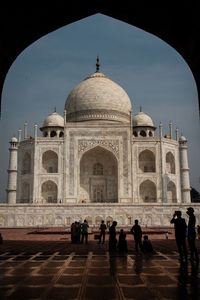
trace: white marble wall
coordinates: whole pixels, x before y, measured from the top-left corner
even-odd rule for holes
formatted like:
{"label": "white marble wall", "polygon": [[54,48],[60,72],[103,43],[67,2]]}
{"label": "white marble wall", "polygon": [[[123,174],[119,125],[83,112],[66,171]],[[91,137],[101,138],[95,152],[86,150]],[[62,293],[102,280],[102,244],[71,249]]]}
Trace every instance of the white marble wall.
{"label": "white marble wall", "polygon": [[[154,205],[146,204],[141,206],[137,205],[129,205],[115,204],[111,205],[107,204],[101,205],[97,204],[93,205],[83,204],[75,205],[53,204],[48,205],[34,204],[18,204],[14,205],[0,204],[0,227],[27,227],[50,226],[54,227],[59,226],[69,226],[69,223],[76,221],[83,220],[88,217],[91,217],[93,226],[97,217],[102,217],[105,221],[107,217],[110,217],[118,222],[118,227],[132,225],[137,218],[142,226],[165,227],[169,227],[171,219],[175,210],[181,210],[184,218],[188,221],[188,217],[186,212],[188,205],[170,205],[164,204]],[[196,225],[200,224],[200,204],[193,204],[191,205],[194,209],[196,217]]]}

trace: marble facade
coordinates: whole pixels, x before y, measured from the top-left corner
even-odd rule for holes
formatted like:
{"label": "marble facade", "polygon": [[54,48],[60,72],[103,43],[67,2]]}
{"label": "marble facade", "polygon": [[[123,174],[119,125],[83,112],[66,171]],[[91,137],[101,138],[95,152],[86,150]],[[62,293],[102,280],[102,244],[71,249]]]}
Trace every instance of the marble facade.
{"label": "marble facade", "polygon": [[[174,140],[172,134],[172,123],[169,124],[169,133],[163,136],[161,123],[159,126],[159,133],[156,137],[156,129],[151,118],[141,110],[138,114],[132,115],[132,108],[130,99],[123,89],[103,74],[97,68],[96,72],[75,87],[69,95],[66,101],[64,113],[64,118],[55,111],[46,118],[41,128],[42,138],[38,134],[37,124],[34,128],[34,138],[28,137],[27,122],[24,127],[24,140],[19,130],[18,139],[12,138],[10,142],[10,158],[8,171],[7,204],[1,204],[0,209],[0,226],[7,227],[62,226],[69,226],[71,222],[87,218],[92,227],[97,225],[101,219],[110,220],[116,220],[120,226],[131,226],[136,217],[143,226],[169,226],[169,221],[174,211],[178,208],[184,211],[190,204],[190,192],[189,171],[187,157],[187,141],[185,137],[179,137],[177,129]],[[195,208],[199,211],[198,204]]]}

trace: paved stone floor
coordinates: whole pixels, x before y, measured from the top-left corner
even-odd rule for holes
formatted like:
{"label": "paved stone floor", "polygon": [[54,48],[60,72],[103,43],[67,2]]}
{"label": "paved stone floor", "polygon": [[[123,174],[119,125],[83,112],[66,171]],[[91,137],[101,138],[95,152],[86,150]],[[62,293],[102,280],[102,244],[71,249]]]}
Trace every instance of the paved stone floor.
{"label": "paved stone floor", "polygon": [[[69,240],[51,241],[42,241],[42,237],[40,241],[17,241],[5,240],[3,245],[0,246],[0,299],[18,299],[22,300],[35,299],[54,299],[58,300],[67,299],[86,299],[97,300],[132,299],[137,300],[172,299],[176,300],[195,299],[200,299],[200,270],[199,266],[191,266],[190,262],[187,266],[180,266],[176,250],[176,245],[174,240],[156,240],[152,241],[155,251],[152,255],[136,254],[133,247],[133,241],[129,239],[128,244],[129,251],[127,255],[117,253],[110,255],[108,251],[108,246],[107,242],[103,245],[99,245],[92,239],[88,245],[72,245]],[[197,241],[199,247],[199,241]]]}
{"label": "paved stone floor", "polygon": [[[117,253],[110,255],[108,251],[108,235],[104,245],[98,245],[94,239],[94,235],[89,235],[89,244],[75,245],[70,243],[70,235],[62,232],[56,229],[38,233],[37,231],[28,229],[1,229],[4,241],[3,245],[0,245],[0,299],[15,299],[24,300],[35,299],[60,300],[64,299],[115,300],[129,299],[140,300],[150,300],[159,299],[164,300],[173,299],[179,300],[192,299],[196,300],[200,299],[200,270],[199,266],[191,266],[190,262],[187,266],[180,266],[176,249],[176,244],[172,233],[169,240],[165,240],[163,234],[159,235],[149,235],[154,248],[154,253],[150,255],[140,253],[136,255],[134,247],[133,238],[129,233],[127,236],[129,250],[127,255]],[[198,249],[200,249],[200,240],[197,240]]]}

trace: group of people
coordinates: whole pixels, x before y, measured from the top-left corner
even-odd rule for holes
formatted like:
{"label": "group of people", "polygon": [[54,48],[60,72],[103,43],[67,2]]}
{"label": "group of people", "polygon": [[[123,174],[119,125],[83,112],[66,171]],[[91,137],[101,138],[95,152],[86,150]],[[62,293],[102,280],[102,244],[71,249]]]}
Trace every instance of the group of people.
{"label": "group of people", "polygon": [[[186,213],[188,214],[189,218],[188,226],[187,227],[185,219],[181,217],[182,215],[181,211],[175,211],[170,224],[174,224],[175,232],[175,236],[178,250],[180,257],[181,262],[187,261],[187,254],[186,237],[188,240],[188,244],[190,252],[190,258],[191,262],[197,261],[195,262],[199,263],[198,252],[195,243],[196,238],[196,234],[195,225],[196,221],[193,208],[189,207]],[[109,251],[112,252],[118,250],[121,252],[127,252],[127,247],[126,234],[122,228],[120,231],[119,238],[117,241],[116,234],[116,230],[117,222],[113,221],[112,226],[107,226],[102,219],[100,226],[99,245],[100,243],[104,244],[105,242],[106,229],[108,227],[109,231]],[[145,252],[152,252],[153,248],[150,240],[149,240],[147,235],[145,234],[142,242],[142,230],[137,219],[135,223],[131,229],[131,233],[133,234],[135,243],[135,249],[137,253],[140,247],[140,251]],[[86,245],[88,242],[88,231],[89,225],[85,219],[83,223],[79,222],[72,223],[71,228],[71,239],[72,243],[83,243],[85,239]]]}
{"label": "group of people", "polygon": [[199,262],[198,252],[195,244],[196,236],[196,232],[195,228],[196,220],[194,213],[194,209],[191,207],[189,207],[186,212],[189,217],[188,225],[187,227],[186,222],[184,218],[182,218],[182,214],[181,211],[175,211],[175,212],[171,221],[171,224],[174,224],[176,241],[179,254],[181,263],[186,262],[187,262],[187,254],[186,237],[188,240],[188,244],[190,252],[190,259],[192,263],[196,260],[196,263],[200,263]]}
{"label": "group of people", "polygon": [[[99,240],[98,244],[104,244],[105,242],[106,229],[108,227],[109,231],[109,251],[114,251],[119,250],[119,252],[126,252],[128,251],[126,238],[126,234],[122,228],[120,231],[119,238],[117,241],[116,234],[116,230],[117,222],[113,221],[112,225],[110,226],[106,226],[106,225],[102,219],[99,229],[100,229],[100,235],[98,236]],[[88,244],[88,230],[89,226],[86,219],[85,219],[83,223],[75,221],[71,226],[71,242],[79,244],[80,243],[84,243]],[[152,251],[153,249],[151,243],[148,239],[147,235],[144,236],[144,240],[142,244],[142,232],[141,228],[138,223],[138,220],[135,220],[135,225],[132,227],[131,232],[134,236],[136,253],[137,251],[138,253],[138,245],[142,251]]]}
{"label": "group of people", "polygon": [[[126,252],[128,251],[127,247],[126,234],[123,229],[120,230],[119,239],[117,242],[116,235],[116,229],[117,223],[115,220],[109,230],[109,251],[112,252],[117,250],[117,249],[121,252]],[[138,220],[135,220],[135,224],[134,225],[131,229],[131,233],[134,235],[135,247],[136,252],[138,252],[138,246],[139,246],[141,251],[144,252],[152,252],[153,248],[150,240],[149,240],[147,235],[144,235],[144,239],[142,243],[142,230],[139,224]]]}
{"label": "group of people", "polygon": [[88,230],[89,226],[86,219],[83,223],[75,221],[71,226],[71,242],[74,243],[83,243],[85,241],[86,244],[88,244]]}

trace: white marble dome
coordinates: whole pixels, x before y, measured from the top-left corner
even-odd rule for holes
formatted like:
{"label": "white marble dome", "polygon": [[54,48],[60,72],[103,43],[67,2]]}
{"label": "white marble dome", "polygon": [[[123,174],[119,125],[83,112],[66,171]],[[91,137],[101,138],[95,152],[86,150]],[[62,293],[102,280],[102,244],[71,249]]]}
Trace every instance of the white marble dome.
{"label": "white marble dome", "polygon": [[154,127],[153,121],[152,120],[148,115],[141,111],[142,112],[137,113],[133,118],[133,126],[136,127]]}
{"label": "white marble dome", "polygon": [[11,140],[12,144],[13,143],[19,142],[18,141],[16,137],[12,137]]}
{"label": "white marble dome", "polygon": [[65,104],[65,108],[67,112],[66,120],[74,122],[75,121],[83,121],[100,120],[118,122],[130,122],[130,112],[132,108],[130,99],[126,92],[117,84],[100,72],[96,70],[96,72],[76,86],[71,92],[68,97]]}
{"label": "white marble dome", "polygon": [[187,138],[186,140],[185,136],[181,135],[181,137],[179,139],[180,142],[187,142]]}
{"label": "white marble dome", "polygon": [[54,112],[45,118],[43,125],[43,127],[64,127],[64,118],[55,111]]}

